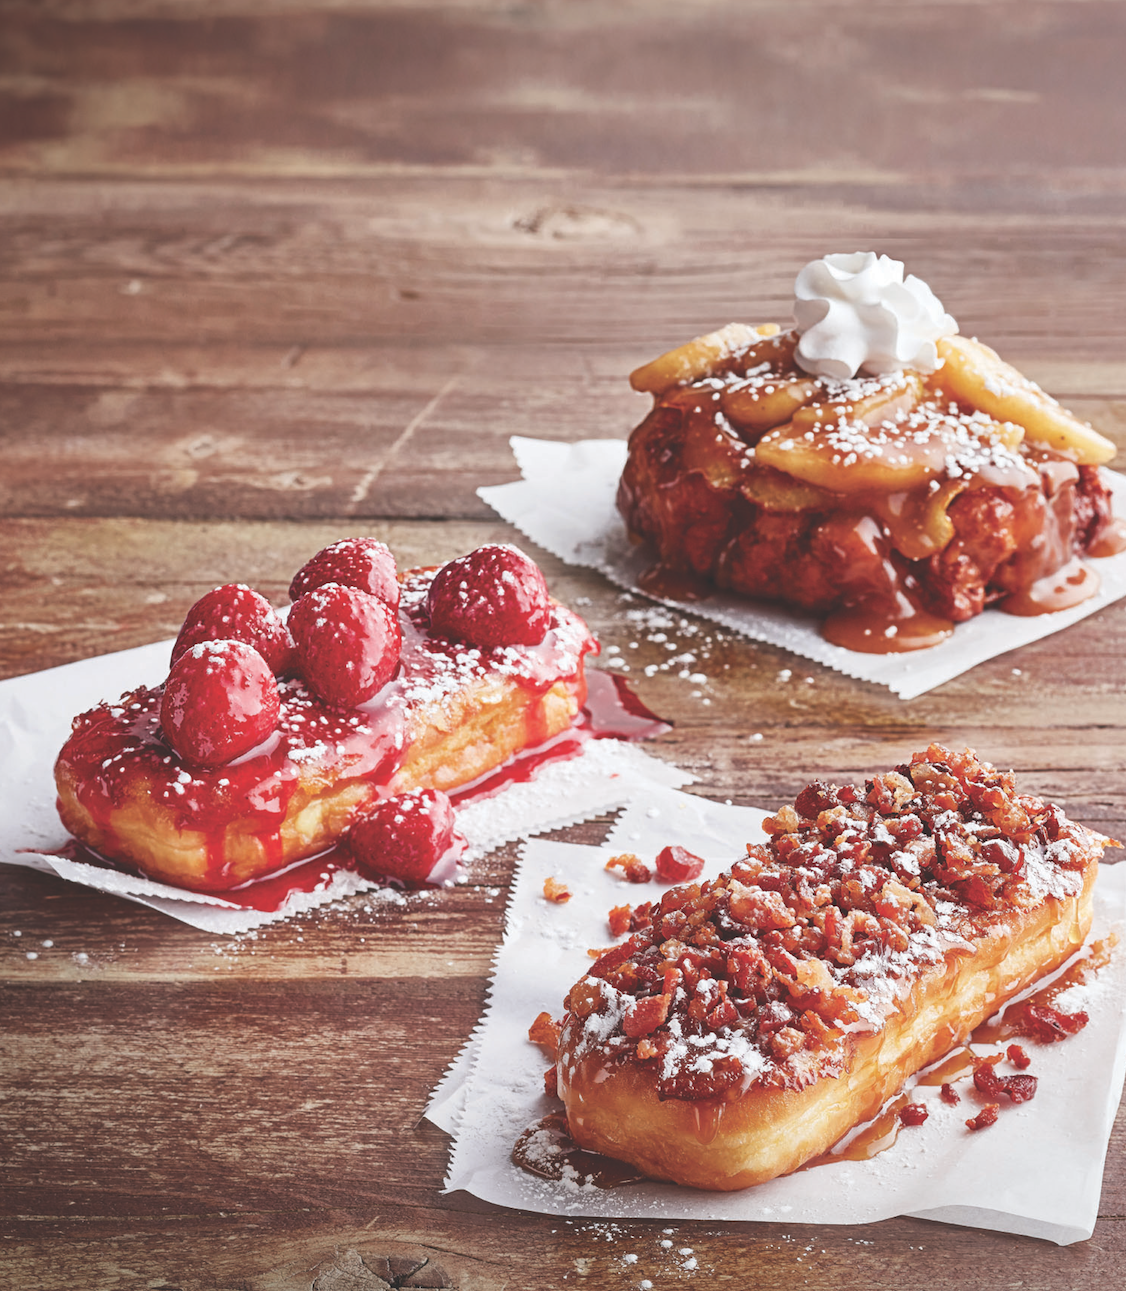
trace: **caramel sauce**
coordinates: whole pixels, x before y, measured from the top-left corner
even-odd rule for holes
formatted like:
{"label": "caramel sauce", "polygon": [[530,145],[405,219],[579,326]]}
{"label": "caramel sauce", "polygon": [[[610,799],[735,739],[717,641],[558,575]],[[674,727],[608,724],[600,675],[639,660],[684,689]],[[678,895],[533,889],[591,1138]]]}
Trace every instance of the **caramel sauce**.
{"label": "caramel sauce", "polygon": [[1088,983],[1109,962],[1118,937],[1112,933],[1105,938],[1091,943],[1086,953],[1076,957],[1062,973],[1047,985],[1032,994],[1010,1003],[996,1016],[976,1028],[971,1038],[972,1043],[990,1044],[1026,1034],[1025,1012],[1030,1005],[1053,1007],[1056,999],[1071,987]]}
{"label": "caramel sauce", "polygon": [[917,1077],[916,1084],[926,1086],[940,1086],[954,1081],[971,1072],[982,1059],[967,1047],[962,1047],[947,1055],[938,1065],[927,1070]]}
{"label": "caramel sauce", "polygon": [[843,1161],[868,1161],[891,1147],[895,1142],[902,1127],[899,1113],[911,1100],[910,1095],[905,1093],[900,1095],[884,1108],[876,1117],[844,1144],[810,1160],[800,1167],[798,1172]]}
{"label": "caramel sauce", "polygon": [[1101,528],[1089,546],[1088,553],[1091,557],[1103,558],[1118,554],[1126,549],[1126,520],[1115,518]]}
{"label": "caramel sauce", "polygon": [[822,634],[829,642],[857,652],[876,654],[899,653],[929,648],[950,637],[955,629],[952,621],[931,614],[915,604],[907,595],[899,593],[894,611],[890,612],[863,605],[835,611],[825,618],[821,628]]}
{"label": "caramel sauce", "polygon": [[1059,569],[1037,579],[1029,585],[1003,599],[998,606],[1003,612],[1016,616],[1027,617],[1059,611],[1081,603],[1098,593],[1101,582],[1099,575],[1081,562],[1078,557],[1073,557]]}
{"label": "caramel sauce", "polygon": [[583,1149],[571,1138],[565,1113],[557,1112],[544,1117],[523,1132],[512,1149],[511,1158],[514,1164],[528,1173],[544,1179],[593,1185],[605,1189],[646,1181],[647,1177],[631,1165]]}

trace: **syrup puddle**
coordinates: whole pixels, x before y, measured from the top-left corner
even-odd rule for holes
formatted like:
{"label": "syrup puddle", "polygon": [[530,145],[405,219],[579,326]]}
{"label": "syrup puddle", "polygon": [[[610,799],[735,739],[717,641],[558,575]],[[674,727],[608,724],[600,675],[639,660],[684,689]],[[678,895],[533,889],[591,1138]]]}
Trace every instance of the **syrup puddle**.
{"label": "syrup puddle", "polygon": [[799,1168],[798,1172],[843,1161],[864,1161],[872,1159],[894,1144],[903,1125],[900,1115],[901,1110],[911,1101],[909,1093],[901,1093],[872,1120],[845,1142],[843,1146],[832,1148],[827,1152],[808,1161]]}
{"label": "syrup puddle", "polygon": [[[587,700],[572,728],[539,745],[523,750],[496,769],[449,794],[456,806],[497,795],[513,784],[531,782],[542,767],[579,756],[589,739],[641,740],[654,737],[672,728],[672,724],[656,716],[631,692],[624,677],[596,669],[587,670]],[[362,872],[345,846],[337,846],[232,889],[207,893],[238,907],[271,914],[281,909],[291,894],[323,891],[337,872],[351,870]],[[433,888],[452,885],[464,871],[459,861],[467,846],[459,836],[450,850],[436,864],[422,888]],[[73,839],[52,854],[100,868],[139,876],[140,872],[110,861]],[[381,876],[372,875],[380,884],[401,889],[407,886]]]}
{"label": "syrup puddle", "polygon": [[555,1112],[544,1117],[524,1131],[517,1140],[511,1155],[512,1162],[525,1172],[555,1182],[565,1181],[607,1189],[646,1181],[647,1177],[628,1164],[580,1148],[570,1136],[568,1123],[564,1112]]}

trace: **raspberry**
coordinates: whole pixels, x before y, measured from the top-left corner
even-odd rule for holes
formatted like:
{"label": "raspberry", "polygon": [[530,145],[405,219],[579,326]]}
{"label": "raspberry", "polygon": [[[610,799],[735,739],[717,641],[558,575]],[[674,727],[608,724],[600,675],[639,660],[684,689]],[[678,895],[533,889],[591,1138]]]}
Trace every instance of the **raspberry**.
{"label": "raspberry", "polygon": [[259,652],[277,677],[294,667],[293,646],[286,625],[271,605],[262,595],[243,584],[228,584],[213,589],[196,602],[189,611],[172,650],[171,663],[175,664],[182,654],[191,647],[205,641],[238,640],[250,645]]}
{"label": "raspberry", "polygon": [[668,845],[656,855],[656,869],[658,878],[664,882],[675,883],[689,882],[699,878],[703,871],[705,861],[679,845]]}
{"label": "raspberry", "polygon": [[550,601],[543,574],[531,559],[511,545],[491,544],[479,548],[443,566],[434,577],[428,596],[430,626],[435,633],[487,649],[509,645],[534,645],[542,641],[550,624]]}
{"label": "raspberry", "polygon": [[184,761],[203,767],[219,766],[255,748],[276,728],[279,714],[279,697],[276,679],[260,653],[247,643],[237,640],[204,641],[187,649],[173,666],[165,684],[160,711],[161,726],[166,740]]}
{"label": "raspberry", "polygon": [[444,792],[434,789],[418,789],[390,798],[379,800],[360,813],[350,826],[348,837],[353,855],[363,868],[379,876],[393,878],[409,883],[422,883],[453,844],[455,817],[451,801]]}
{"label": "raspberry", "polygon": [[353,707],[370,699],[380,691],[393,676],[401,653],[401,629],[396,611],[370,593],[329,582],[303,595],[292,607],[289,623],[303,677],[311,689],[326,703],[341,707]]}
{"label": "raspberry", "polygon": [[330,582],[358,589],[375,596],[393,609],[398,606],[400,590],[396,575],[396,564],[393,554],[385,544],[371,537],[354,537],[341,540],[322,549],[299,570],[290,586],[290,600],[296,601],[309,592]]}

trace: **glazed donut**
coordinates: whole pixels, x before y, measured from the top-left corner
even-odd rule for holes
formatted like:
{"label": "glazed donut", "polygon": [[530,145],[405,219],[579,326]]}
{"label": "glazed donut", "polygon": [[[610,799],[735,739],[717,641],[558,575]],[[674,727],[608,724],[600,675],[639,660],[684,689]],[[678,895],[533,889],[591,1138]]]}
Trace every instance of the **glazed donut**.
{"label": "glazed donut", "polygon": [[1010,998],[1077,952],[1090,930],[1093,885],[1106,838],[1070,821],[1059,808],[1016,791],[1011,773],[999,773],[973,755],[933,745],[906,764],[855,787],[813,783],[764,825],[770,837],[716,880],[672,888],[654,908],[651,924],[602,956],[568,994],[555,1071],[571,1134],[581,1147],[630,1163],[652,1178],[715,1191],[740,1189],[790,1172],[824,1153],[853,1127],[874,1115],[911,1075],[957,1045]]}

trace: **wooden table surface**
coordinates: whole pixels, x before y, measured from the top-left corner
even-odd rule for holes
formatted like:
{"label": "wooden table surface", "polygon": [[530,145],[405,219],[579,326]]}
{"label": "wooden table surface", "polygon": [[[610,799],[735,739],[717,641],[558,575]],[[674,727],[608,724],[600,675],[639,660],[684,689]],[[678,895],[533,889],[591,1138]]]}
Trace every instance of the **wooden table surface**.
{"label": "wooden table surface", "polygon": [[[625,374],[661,350],[731,319],[786,318],[795,270],[824,251],[874,248],[906,261],[958,319],[1126,446],[1126,4],[1076,0],[863,3],[846,0],[451,0],[443,4],[350,0],[1,0],[0,5],[0,676],[13,676],[171,636],[201,592],[223,581],[249,581],[281,603],[292,571],[329,539],[365,532],[389,541],[403,564],[432,563],[514,533],[476,497],[476,487],[513,478],[508,436],[624,437],[646,409]],[[374,1291],[383,1256],[429,1258],[460,1289],[699,1287],[1110,1288],[1126,1282],[1126,1118],[1115,1126],[1094,1237],[1070,1247],[904,1218],[859,1228],[677,1223],[674,1243],[695,1249],[697,1271],[660,1249],[661,1224],[551,1220],[441,1193],[448,1139],[420,1117],[428,1094],[479,1018],[516,853],[494,854],[467,886],[385,907],[356,899],[229,944],[136,906],[13,866],[0,869],[4,1217],[0,1280],[13,1287]],[[720,643],[705,693],[664,671],[636,688],[677,726],[652,749],[695,773],[705,795],[775,806],[815,776],[841,781],[891,764],[932,739],[974,746],[1099,829],[1126,838],[1124,603],[988,664],[910,703],[758,643]],[[636,640],[617,590],[538,551],[555,594],[578,601],[606,647]],[[633,671],[664,656],[643,635]],[[595,841],[604,821],[566,835]]]}

